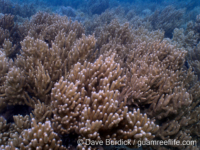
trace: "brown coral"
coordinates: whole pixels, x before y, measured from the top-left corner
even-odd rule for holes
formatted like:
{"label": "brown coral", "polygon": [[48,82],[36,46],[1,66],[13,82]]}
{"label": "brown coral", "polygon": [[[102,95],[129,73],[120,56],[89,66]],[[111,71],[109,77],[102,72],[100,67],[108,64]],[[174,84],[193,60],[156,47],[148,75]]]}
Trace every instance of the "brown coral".
{"label": "brown coral", "polygon": [[63,150],[67,149],[65,148],[61,145],[62,143],[57,134],[57,133],[54,132],[51,126],[51,122],[50,121],[46,121],[44,124],[40,123],[37,124],[35,119],[33,117],[31,125],[31,129],[25,130],[21,133],[21,135],[18,140],[19,142],[17,147],[19,146],[21,150],[31,149],[36,150],[36,149],[44,150],[53,149]]}
{"label": "brown coral", "polygon": [[[108,57],[103,60],[101,55],[94,63],[89,63],[85,62],[82,66],[79,62],[74,67],[74,69],[70,71],[70,72],[65,81],[62,77],[59,82],[55,84],[55,88],[53,88],[52,93],[52,105],[54,117],[53,119],[54,125],[58,131],[62,134],[73,132],[75,132],[80,135],[82,138],[99,139],[105,140],[106,138],[114,140],[119,139],[151,139],[155,136],[152,135],[159,129],[153,122],[148,119],[146,113],[144,116],[140,113],[139,109],[132,112],[128,112],[128,107],[125,107],[126,101],[119,103],[118,98],[120,94],[121,89],[124,85],[125,76],[121,77],[122,70],[119,65],[114,62],[114,54],[112,57]],[[111,131],[114,127],[115,132]]]}
{"label": "brown coral", "polygon": [[[72,138],[71,135],[78,135],[72,139],[76,142],[77,138],[87,139],[102,140],[108,139],[115,140],[121,139],[142,140],[150,140],[154,138],[158,140],[176,139],[181,141],[186,140],[192,140],[200,136],[196,131],[200,131],[199,119],[199,115],[200,110],[199,103],[200,94],[199,90],[200,84],[196,75],[199,74],[198,55],[199,44],[190,54],[187,58],[195,58],[196,61],[190,63],[188,68],[184,65],[185,61],[186,51],[176,47],[183,47],[184,42],[177,46],[173,46],[170,39],[163,40],[164,36],[163,32],[159,30],[150,32],[142,27],[135,29],[131,27],[129,23],[121,24],[116,20],[108,21],[110,24],[103,27],[97,25],[96,31],[94,35],[85,35],[83,27],[80,23],[72,21],[65,17],[39,12],[29,22],[25,22],[22,26],[13,26],[9,29],[0,28],[0,32],[5,35],[0,36],[1,51],[0,60],[0,108],[4,108],[8,105],[27,105],[33,108],[32,115],[23,117],[21,116],[14,116],[14,123],[6,123],[6,119],[0,118],[2,125],[0,137],[2,146],[1,149],[49,149],[65,149],[61,144],[60,136],[64,142],[66,137]],[[188,27],[187,37],[180,40],[178,34],[176,40],[174,35],[174,41],[182,40],[191,47],[197,43],[195,31],[190,23]],[[15,28],[21,36],[17,41],[18,45],[14,43],[15,39],[6,37],[12,36]],[[18,47],[22,48],[14,61],[8,60]],[[175,146],[176,148],[189,149],[195,147],[185,146]],[[183,36],[184,34],[181,29],[173,31]],[[175,10],[169,6],[164,12]],[[77,148],[88,148],[84,145],[78,145]],[[167,28],[161,19],[160,24]],[[170,28],[174,26],[173,22],[167,22],[172,25]],[[108,15],[110,13],[105,13],[101,17]],[[68,147],[71,143],[65,142]],[[24,33],[22,33],[22,27],[24,27]],[[160,129],[156,124],[161,125]],[[108,16],[108,20],[113,17]],[[176,17],[182,14],[179,13]]]}

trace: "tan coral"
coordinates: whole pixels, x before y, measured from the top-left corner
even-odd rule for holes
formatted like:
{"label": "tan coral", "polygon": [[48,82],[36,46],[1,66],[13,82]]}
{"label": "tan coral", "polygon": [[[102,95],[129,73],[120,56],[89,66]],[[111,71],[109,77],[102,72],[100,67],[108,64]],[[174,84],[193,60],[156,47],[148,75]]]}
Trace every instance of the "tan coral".
{"label": "tan coral", "polygon": [[50,94],[49,96],[50,91],[53,86],[53,84],[47,70],[45,72],[44,66],[40,63],[39,63],[36,69],[31,68],[29,69],[29,73],[27,77],[28,82],[27,87],[28,87],[27,91],[32,94],[34,94],[34,98],[33,96],[32,99],[36,99],[36,96],[42,102],[46,103],[44,104],[49,104],[50,102]]}
{"label": "tan coral", "polygon": [[26,129],[30,128],[31,124],[30,120],[30,116],[27,115],[23,117],[24,116],[19,115],[17,116],[13,116],[14,122],[15,122],[14,126],[14,130],[19,133],[20,133],[25,129]]}
{"label": "tan coral", "polygon": [[[4,86],[5,92],[5,97],[6,103],[12,105],[21,104],[21,105],[26,103],[26,101],[24,101],[24,95],[25,79],[24,72],[20,70],[20,68],[15,67],[11,67],[6,77],[6,80],[3,86]],[[28,105],[28,102],[27,103]]]}
{"label": "tan coral", "polygon": [[9,67],[13,66],[12,65],[12,61],[11,60],[9,61],[10,60],[6,57],[5,53],[0,50],[0,71],[1,69],[0,74],[0,96],[4,96],[6,94],[3,94],[5,89],[4,90],[3,83],[4,83],[6,79],[6,75],[8,72],[9,71]]}
{"label": "tan coral", "polygon": [[37,14],[33,15],[29,23],[25,24],[28,29],[28,35],[36,39],[38,38],[41,39],[49,44],[51,44],[51,41],[53,41],[57,35],[59,31],[63,30],[65,33],[69,33],[71,31],[76,32],[76,38],[82,37],[81,36],[83,32],[84,34],[84,30],[81,24],[77,22],[78,21],[73,22],[66,17],[53,14],[52,15],[48,13],[44,12],[38,12]]}
{"label": "tan coral", "polygon": [[46,105],[43,103],[41,103],[38,99],[37,105],[36,103],[33,111],[31,115],[30,113],[31,117],[32,118],[36,118],[34,119],[38,122],[40,122],[44,123],[48,117],[48,119],[50,119],[52,114],[52,110],[50,106]]}
{"label": "tan coral", "polygon": [[[46,104],[50,104],[50,95],[49,95],[54,83],[63,75],[67,75],[71,67],[78,61],[82,61],[82,62],[86,59],[94,60],[94,57],[90,58],[89,57],[95,45],[95,40],[94,36],[88,36],[82,35],[82,38],[77,40],[75,37],[76,33],[71,31],[68,36],[62,31],[55,37],[55,40],[52,44],[52,48],[49,48],[47,43],[41,40],[32,38],[28,36],[21,42],[22,46],[22,54],[17,57],[16,62],[17,66],[24,70],[27,91],[25,92],[25,96],[28,101],[31,101],[31,107],[34,107],[32,103],[36,103],[37,99]],[[61,41],[58,39],[62,39]]]}
{"label": "tan coral", "polygon": [[169,93],[177,86],[181,86],[180,78],[182,73],[183,72],[178,69],[182,66],[186,52],[175,48],[174,46],[170,45],[165,42],[154,41],[147,44],[146,42],[140,44],[135,48],[133,50],[132,54],[128,55],[127,61],[132,62],[129,66],[131,72],[127,74],[129,83],[126,83],[130,86],[131,90],[130,98],[135,105],[146,104],[150,104],[155,102],[161,97],[162,93]]}
{"label": "tan coral", "polygon": [[[67,76],[65,81],[62,77],[59,82],[55,84],[55,88],[53,88],[52,93],[52,105],[54,117],[52,120],[54,127],[62,134],[74,132],[74,131],[82,137],[85,138],[96,139],[100,139],[105,140],[106,138],[114,140],[119,139],[151,139],[155,136],[152,135],[158,130],[158,126],[148,119],[146,113],[144,116],[140,113],[139,109],[132,112],[128,112],[128,107],[125,107],[126,101],[119,103],[118,98],[120,94],[121,88],[125,86],[124,83],[125,76],[121,77],[122,70],[119,64],[115,63],[113,54],[112,57],[108,57],[103,60],[103,55],[93,63],[88,63],[86,62],[82,65],[78,63],[74,65],[74,69],[69,72],[71,73]],[[115,132],[111,131],[115,128]]]}
{"label": "tan coral", "polygon": [[17,46],[12,44],[12,42],[6,39],[5,39],[3,44],[3,48],[2,51],[4,51],[6,55],[6,57],[11,57],[15,52]]}
{"label": "tan coral", "polygon": [[62,142],[59,138],[57,133],[54,132],[51,126],[51,122],[50,121],[46,121],[44,124],[40,123],[37,124],[35,119],[33,117],[32,119],[31,128],[27,130],[27,129],[22,132],[20,137],[19,138],[19,146],[21,150],[29,149],[36,150],[36,149],[44,150],[53,149],[63,150],[67,149],[62,146]]}
{"label": "tan coral", "polygon": [[11,125],[6,123],[8,122],[2,117],[0,117],[0,145],[6,144],[8,140],[9,136],[9,134],[8,130],[10,126]]}
{"label": "tan coral", "polygon": [[2,150],[19,150],[19,149],[14,147],[12,143],[8,145],[1,145],[0,148]]}
{"label": "tan coral", "polygon": [[10,35],[8,30],[4,30],[1,26],[0,29],[0,45],[2,45],[5,39],[9,38]]}

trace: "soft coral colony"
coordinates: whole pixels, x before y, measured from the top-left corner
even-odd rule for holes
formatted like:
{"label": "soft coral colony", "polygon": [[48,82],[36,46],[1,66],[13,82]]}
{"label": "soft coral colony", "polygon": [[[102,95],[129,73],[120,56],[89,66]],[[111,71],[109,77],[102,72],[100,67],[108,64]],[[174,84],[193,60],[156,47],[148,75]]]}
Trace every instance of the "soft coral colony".
{"label": "soft coral colony", "polygon": [[[142,28],[136,29],[131,28],[127,23],[120,25],[117,20],[113,20],[109,25],[103,27],[94,35],[86,35],[83,27],[80,23],[72,21],[65,17],[40,12],[33,16],[31,20],[20,25],[14,24],[12,15],[5,15],[0,21],[0,42],[1,46],[0,53],[0,105],[2,116],[0,119],[0,141],[1,149],[9,150],[22,149],[42,150],[49,149],[68,149],[75,147],[78,149],[95,149],[95,147],[74,144],[79,139],[107,140],[105,139],[117,140],[121,139],[142,140],[150,140],[155,139],[159,140],[176,139],[181,141],[186,140],[195,140],[200,134],[195,131],[200,131],[199,116],[199,105],[200,89],[198,80],[191,68],[185,68],[185,59],[187,52],[172,45],[171,40],[163,40],[164,33],[158,30],[150,32]],[[25,115],[13,115],[13,121],[7,122],[5,110],[9,113],[8,106],[17,106],[23,105],[31,110]],[[180,149],[195,149],[198,147],[192,146],[176,146]],[[151,146],[156,149],[162,147]]]}

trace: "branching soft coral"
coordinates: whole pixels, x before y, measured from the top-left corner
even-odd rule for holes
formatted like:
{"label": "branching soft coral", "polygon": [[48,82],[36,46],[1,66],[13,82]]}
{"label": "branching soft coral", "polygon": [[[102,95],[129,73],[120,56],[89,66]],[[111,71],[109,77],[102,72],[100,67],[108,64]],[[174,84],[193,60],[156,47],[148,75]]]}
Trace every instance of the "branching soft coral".
{"label": "branching soft coral", "polygon": [[[94,49],[96,41],[94,36],[85,36],[84,34],[80,35],[82,33],[81,28],[79,24],[75,24],[68,20],[64,18],[49,16],[48,20],[47,17],[45,22],[52,23],[51,19],[57,19],[64,23],[67,26],[57,33],[55,32],[56,35],[54,41],[51,41],[51,47],[47,41],[46,42],[40,39],[36,39],[28,35],[21,43],[22,50],[21,51],[21,55],[17,55],[17,59],[15,60],[16,68],[19,70],[23,70],[21,73],[21,77],[25,78],[19,82],[25,81],[22,90],[21,96],[24,100],[17,100],[12,102],[9,100],[9,104],[18,104],[25,103],[34,108],[35,103],[37,103],[37,99],[46,104],[50,104],[50,93],[54,83],[59,80],[60,77],[66,75],[73,65],[79,61],[82,62],[86,59],[90,59],[90,61],[94,61],[95,57],[89,57],[93,52],[92,50]],[[37,20],[39,24],[43,22],[39,17],[43,17],[39,14],[32,18]],[[9,84],[5,84],[3,89],[8,89]],[[5,99],[8,99],[9,95],[5,95],[8,97]],[[1,93],[7,93],[5,91]]]}
{"label": "branching soft coral", "polygon": [[1,50],[5,52],[7,57],[14,58],[17,53],[19,53],[20,47],[20,42],[27,34],[22,31],[27,29],[26,28],[24,25],[19,25],[15,23],[14,22],[14,16],[9,14],[10,15],[5,15],[1,18],[0,19],[0,34],[1,32],[0,41],[0,48],[4,48]]}
{"label": "branching soft coral", "polygon": [[[195,130],[200,131],[199,118],[200,107],[198,106],[200,96],[198,79],[194,74],[198,72],[184,66],[185,62],[186,51],[173,46],[170,39],[163,40],[164,34],[161,30],[151,32],[141,27],[137,29],[133,29],[128,23],[122,25],[116,20],[112,21],[110,24],[98,29],[94,35],[85,35],[84,30],[81,24],[57,15],[40,12],[33,16],[31,20],[23,24],[24,32],[21,37],[27,36],[20,43],[20,52],[13,61],[9,61],[10,54],[15,50],[15,45],[11,39],[4,40],[11,33],[6,31],[13,30],[8,27],[0,28],[0,33],[5,34],[0,36],[1,51],[0,49],[0,108],[4,108],[7,105],[27,105],[34,109],[30,115],[23,117],[19,115],[14,117],[14,123],[6,124],[6,120],[0,118],[1,125],[0,144],[2,149],[67,149],[62,146],[60,137],[65,141],[65,137],[73,134],[77,135],[74,140],[78,138],[86,139],[103,140],[107,139],[116,140],[120,139],[143,140],[150,140],[154,138],[158,140],[176,139],[181,140],[190,140],[200,135],[194,132]],[[169,21],[169,26],[165,24],[163,25],[161,20],[160,24],[167,28],[176,25]],[[163,13],[174,10],[172,7],[168,7]],[[181,146],[177,148],[193,148],[191,147]],[[180,11],[174,18],[181,15]],[[85,144],[82,148],[88,148]],[[161,125],[160,129],[156,124]],[[23,30],[18,29],[19,33]],[[82,147],[78,144],[77,148]]]}
{"label": "branching soft coral", "polygon": [[151,15],[149,19],[153,27],[153,29],[163,29],[165,32],[165,36],[170,37],[172,36],[172,31],[173,33],[174,28],[180,27],[180,26],[183,22],[183,16],[185,12],[185,9],[180,9],[176,10],[174,6],[170,5],[166,7],[165,8],[165,9],[161,11],[157,10]]}
{"label": "branching soft coral", "polygon": [[9,70],[9,67],[13,66],[12,65],[12,61],[11,60],[9,61],[10,60],[6,57],[5,53],[0,50],[0,71],[1,69],[0,74],[0,91],[1,95],[3,91],[1,90],[3,89],[1,89],[4,82],[6,78],[6,76]]}
{"label": "branching soft coral", "polygon": [[101,56],[93,63],[86,62],[82,65],[79,63],[75,64],[73,69],[70,72],[66,79],[62,77],[59,82],[55,84],[51,94],[52,98],[52,105],[54,117],[52,120],[54,126],[56,130],[62,134],[71,133],[75,132],[83,138],[98,139],[106,140],[106,138],[114,140],[119,139],[151,139],[155,136],[152,135],[159,129],[153,122],[148,119],[146,114],[144,115],[140,114],[139,109],[132,112],[128,112],[128,107],[125,106],[126,100],[120,103],[119,103],[118,99],[120,95],[121,88],[125,86],[124,81],[127,76],[121,76],[122,70],[119,64],[115,63],[114,56],[108,57],[103,60],[103,56]]}
{"label": "branching soft coral", "polygon": [[32,16],[32,17],[29,23],[25,24],[27,30],[25,31],[29,33],[27,34],[32,37],[41,39],[45,41],[49,44],[51,44],[51,41],[53,41],[57,35],[61,30],[66,34],[72,31],[76,33],[76,38],[79,38],[84,32],[84,30],[81,24],[76,21],[77,22],[73,22],[66,17],[63,17],[55,14],[51,15],[47,13],[43,12],[38,12],[36,15]]}
{"label": "branching soft coral", "polygon": [[54,132],[51,126],[51,122],[49,121],[44,122],[46,123],[37,123],[35,119],[33,117],[31,123],[31,128],[26,129],[22,131],[19,137],[15,136],[13,141],[12,139],[8,144],[8,147],[12,147],[13,144],[16,147],[14,148],[18,148],[21,150],[31,149],[34,150],[39,150],[37,149],[44,150],[52,149],[61,150],[66,150],[66,148],[61,145],[62,143],[62,142],[59,138],[57,133]]}

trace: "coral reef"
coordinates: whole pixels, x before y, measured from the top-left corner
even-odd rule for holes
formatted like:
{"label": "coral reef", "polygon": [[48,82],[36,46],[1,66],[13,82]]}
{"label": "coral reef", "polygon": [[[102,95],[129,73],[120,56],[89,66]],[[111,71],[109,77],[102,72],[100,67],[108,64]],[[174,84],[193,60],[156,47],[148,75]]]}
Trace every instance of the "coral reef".
{"label": "coral reef", "polygon": [[[93,64],[85,62],[83,66],[79,63],[74,65],[74,69],[70,73],[65,81],[61,78],[59,82],[55,84],[55,86],[52,90],[52,106],[54,116],[52,120],[54,123],[55,129],[62,134],[73,132],[77,134],[81,135],[81,138],[101,140],[110,139],[114,140],[119,139],[152,139],[153,135],[158,129],[150,119],[148,119],[146,113],[144,116],[140,113],[139,109],[132,112],[128,112],[128,107],[125,107],[126,103],[124,102],[119,103],[117,98],[120,94],[120,88],[124,86],[124,82],[125,76],[120,76],[122,71],[119,64],[114,63],[114,56],[105,58],[105,61],[102,60],[102,55]],[[112,131],[113,127],[116,131]]]}
{"label": "coral reef", "polygon": [[0,12],[4,14],[18,15],[24,18],[29,17],[30,17],[36,13],[36,10],[33,4],[25,4],[25,3],[21,5],[17,4],[19,3],[14,3],[10,1],[6,0],[0,0]]}
{"label": "coral reef", "polygon": [[180,26],[183,22],[183,15],[185,12],[185,10],[183,9],[176,10],[174,6],[173,8],[172,4],[171,6],[167,6],[164,10],[160,11],[158,10],[153,13],[150,18],[151,23],[153,27],[153,29],[163,29],[165,31],[165,35],[168,37],[171,37],[171,35],[170,35],[174,29],[180,27]]}
{"label": "coral reef", "polygon": [[69,17],[76,17],[76,11],[72,8],[68,6],[69,7],[64,7],[64,6],[60,8],[57,12],[57,13],[61,15],[65,15]]}
{"label": "coral reef", "polygon": [[[200,136],[200,115],[200,36],[200,15],[196,16],[196,21],[190,21],[184,25],[184,14],[189,8],[183,9],[179,7],[167,6],[162,2],[157,3],[162,6],[163,10],[156,9],[154,2],[146,9],[139,7],[135,3],[118,6],[120,2],[112,3],[113,1],[98,0],[98,1],[91,0],[78,4],[77,0],[73,2],[52,2],[57,5],[51,8],[63,14],[61,15],[39,11],[35,14],[36,10],[35,6],[24,3],[20,5],[8,1],[0,0],[0,12],[4,14],[0,15],[0,149],[11,150],[24,150],[31,149],[35,150],[56,149],[62,150],[73,149],[106,149],[104,145],[100,146],[88,145],[84,143],[87,139],[104,141],[108,139],[114,141],[128,139],[132,141],[163,140],[175,139],[180,141],[189,140],[198,140]],[[155,146],[151,145],[149,149],[198,149],[198,145],[181,145]],[[74,20],[80,16],[84,18],[81,23]],[[44,6],[47,2],[37,2]],[[79,139],[83,140],[82,144],[77,143]],[[189,3],[192,8],[194,3]],[[59,10],[58,5],[63,5]],[[30,16],[29,20],[23,19]],[[137,144],[131,147],[137,148]],[[22,108],[22,111],[15,111]]]}

